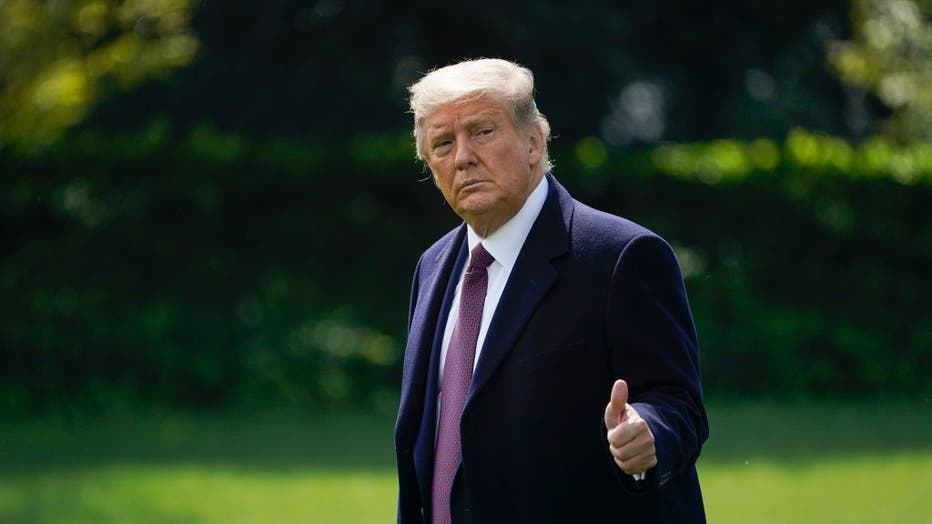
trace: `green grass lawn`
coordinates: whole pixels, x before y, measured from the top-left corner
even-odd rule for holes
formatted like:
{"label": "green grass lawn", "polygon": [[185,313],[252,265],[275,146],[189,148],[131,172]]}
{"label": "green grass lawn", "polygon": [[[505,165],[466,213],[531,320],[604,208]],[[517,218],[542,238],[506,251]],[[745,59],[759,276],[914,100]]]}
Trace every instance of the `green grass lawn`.
{"label": "green grass lawn", "polygon": [[[378,523],[394,521],[395,488],[390,417],[378,414],[293,414],[240,418],[186,415],[126,417],[72,421],[25,421],[0,423],[0,523]],[[927,402],[798,403],[710,403],[709,409],[712,435],[700,461],[700,473],[710,523],[932,523],[932,420]]]}

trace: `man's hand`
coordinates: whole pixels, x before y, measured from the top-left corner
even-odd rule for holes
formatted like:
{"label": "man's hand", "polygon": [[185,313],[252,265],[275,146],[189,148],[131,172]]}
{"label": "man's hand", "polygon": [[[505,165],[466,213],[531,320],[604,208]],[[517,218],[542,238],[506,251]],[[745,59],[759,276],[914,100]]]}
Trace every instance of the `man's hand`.
{"label": "man's hand", "polygon": [[605,425],[608,430],[607,437],[610,451],[618,467],[628,474],[634,475],[642,473],[655,466],[657,463],[654,437],[645,421],[641,418],[633,407],[627,403],[628,395],[628,388],[625,380],[616,380],[612,389],[610,399],[605,411]]}

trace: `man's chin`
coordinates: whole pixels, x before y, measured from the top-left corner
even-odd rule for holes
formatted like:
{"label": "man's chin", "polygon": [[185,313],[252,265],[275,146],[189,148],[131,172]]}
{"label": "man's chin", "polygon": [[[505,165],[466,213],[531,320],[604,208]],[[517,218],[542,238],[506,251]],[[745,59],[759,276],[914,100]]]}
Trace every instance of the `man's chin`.
{"label": "man's chin", "polygon": [[494,201],[488,196],[477,193],[473,193],[459,200],[455,209],[458,215],[465,219],[468,217],[480,217],[488,214],[494,211]]}

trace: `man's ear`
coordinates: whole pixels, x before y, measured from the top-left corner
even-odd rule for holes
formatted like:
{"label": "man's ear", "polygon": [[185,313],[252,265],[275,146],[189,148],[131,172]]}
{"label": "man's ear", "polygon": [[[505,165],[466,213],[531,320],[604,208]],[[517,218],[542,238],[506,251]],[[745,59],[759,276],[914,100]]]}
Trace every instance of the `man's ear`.
{"label": "man's ear", "polygon": [[528,135],[529,159],[529,165],[534,166],[540,162],[543,155],[543,135],[541,131],[538,127],[534,127]]}

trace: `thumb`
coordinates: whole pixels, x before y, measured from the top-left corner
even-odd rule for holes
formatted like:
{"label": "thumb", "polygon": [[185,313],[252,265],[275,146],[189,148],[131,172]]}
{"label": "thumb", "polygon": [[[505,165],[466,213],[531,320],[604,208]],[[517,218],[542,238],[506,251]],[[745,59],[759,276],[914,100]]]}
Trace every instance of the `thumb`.
{"label": "thumb", "polygon": [[611,430],[621,422],[626,409],[628,394],[628,388],[627,383],[620,379],[615,381],[611,393],[610,400],[606,408],[605,417],[605,422],[607,429]]}

